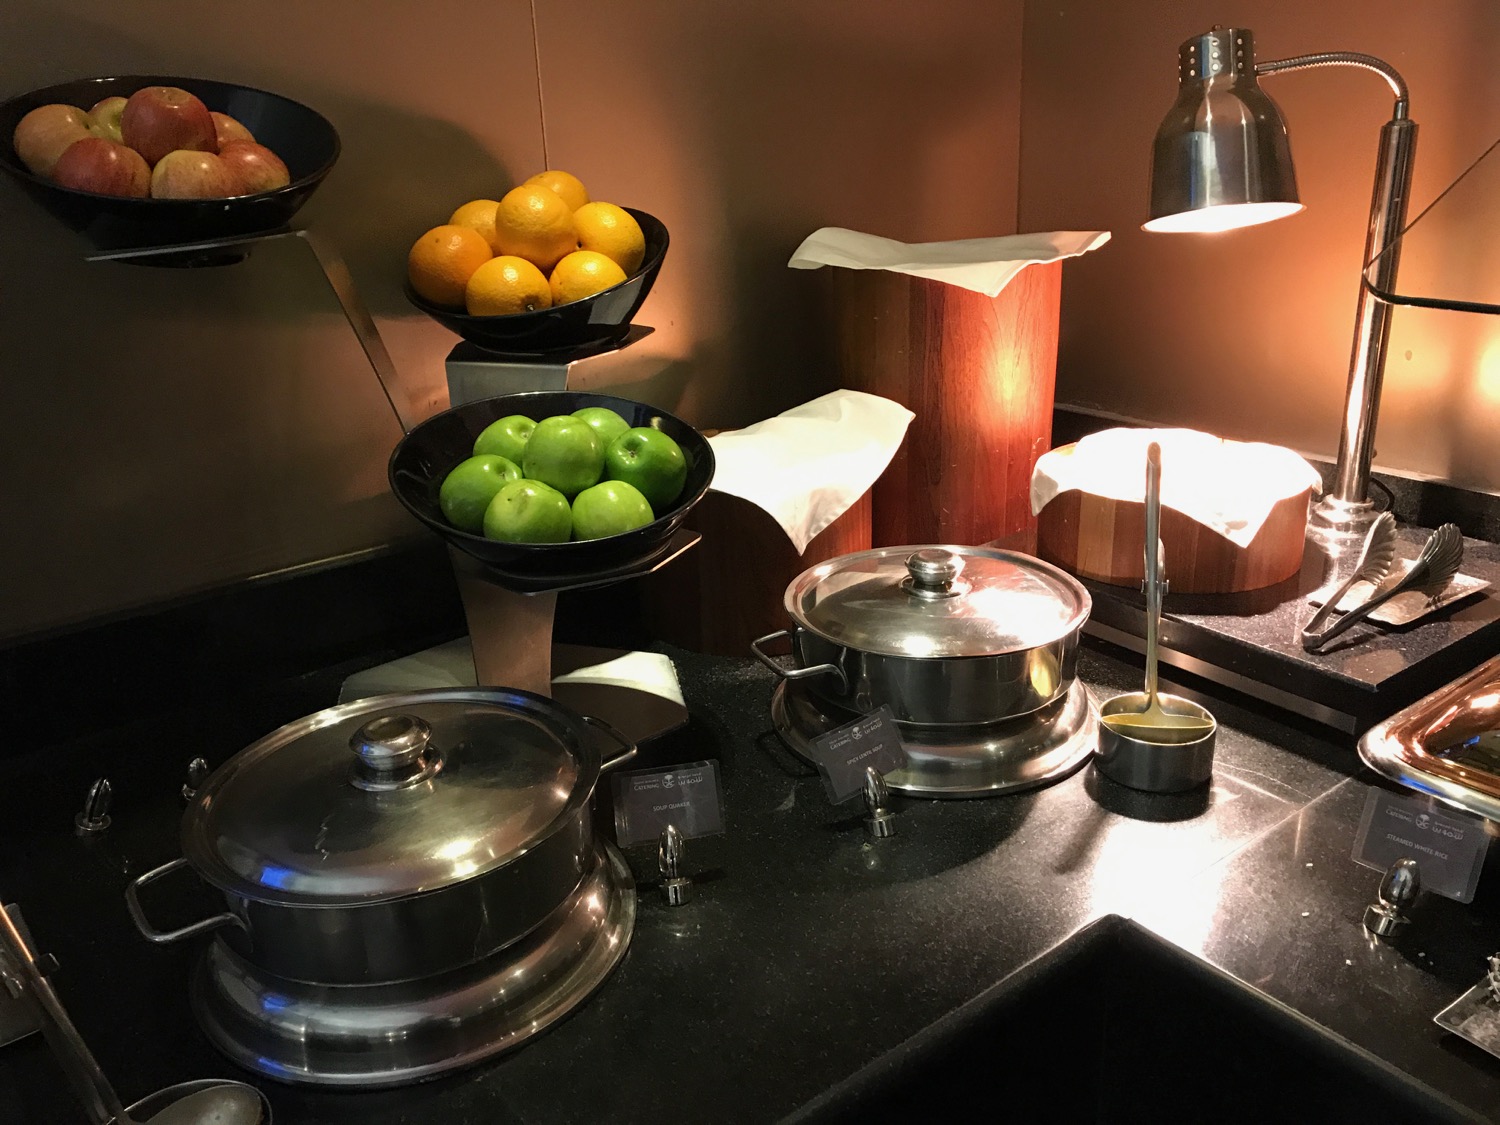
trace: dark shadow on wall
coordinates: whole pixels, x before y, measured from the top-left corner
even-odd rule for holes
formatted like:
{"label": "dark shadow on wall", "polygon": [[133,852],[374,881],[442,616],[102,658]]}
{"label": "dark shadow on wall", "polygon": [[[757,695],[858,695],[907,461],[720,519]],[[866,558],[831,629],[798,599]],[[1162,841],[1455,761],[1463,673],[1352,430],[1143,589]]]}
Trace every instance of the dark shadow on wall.
{"label": "dark shadow on wall", "polygon": [[[787,408],[839,386],[832,316],[820,296],[828,291],[815,275],[787,269],[787,260],[806,235],[823,226],[844,226],[906,241],[993,234],[955,225],[973,201],[956,202],[948,215],[935,205],[927,178],[943,128],[943,107],[962,107],[997,101],[996,56],[983,61],[971,51],[915,50],[897,37],[840,35],[836,26],[822,25],[826,36],[786,37],[767,26],[738,28],[735,43],[706,93],[704,113],[716,125],[710,135],[726,142],[706,156],[720,166],[713,179],[725,185],[749,185],[749,190],[724,192],[732,265],[729,363],[738,386],[756,390],[757,416]],[[988,153],[974,153],[975,176],[980,180]]]}

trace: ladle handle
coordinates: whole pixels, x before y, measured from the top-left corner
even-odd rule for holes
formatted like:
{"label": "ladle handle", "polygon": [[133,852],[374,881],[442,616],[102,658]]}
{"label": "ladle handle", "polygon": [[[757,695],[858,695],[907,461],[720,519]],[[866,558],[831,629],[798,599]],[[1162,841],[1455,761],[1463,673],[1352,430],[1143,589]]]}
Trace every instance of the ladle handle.
{"label": "ladle handle", "polygon": [[1161,451],[1158,443],[1151,442],[1147,451],[1145,499],[1144,589],[1146,602],[1145,641],[1145,689],[1148,709],[1155,706],[1158,687],[1158,647],[1163,595],[1163,584],[1161,573],[1164,568],[1160,537],[1160,505]]}
{"label": "ladle handle", "polygon": [[87,1112],[91,1125],[135,1125],[72,1022],[45,976],[37,956],[11,914],[15,906],[0,905],[0,977],[4,978],[7,989],[30,1009],[75,1093]]}

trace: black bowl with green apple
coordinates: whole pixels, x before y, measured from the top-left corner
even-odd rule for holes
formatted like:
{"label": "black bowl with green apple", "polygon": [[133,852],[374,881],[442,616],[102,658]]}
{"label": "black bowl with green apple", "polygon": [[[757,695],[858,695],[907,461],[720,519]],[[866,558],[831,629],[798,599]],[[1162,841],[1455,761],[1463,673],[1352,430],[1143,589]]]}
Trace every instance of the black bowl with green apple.
{"label": "black bowl with green apple", "polygon": [[[583,580],[592,575],[624,570],[636,563],[644,564],[663,552],[689,512],[708,490],[714,474],[714,456],[708,441],[692,426],[654,406],[605,394],[564,391],[533,391],[482,400],[452,408],[415,426],[394,449],[388,468],[389,482],[397,498],[413,515],[456,548],[497,570],[520,577]],[[444,516],[438,496],[446,475],[473,454],[474,441],[491,423],[516,414],[538,421],[558,415],[570,415],[587,407],[604,407],[620,415],[631,426],[658,429],[678,443],[687,462],[687,478],[677,498],[648,525],[603,538],[557,543],[515,543],[491,539],[455,528]]]}

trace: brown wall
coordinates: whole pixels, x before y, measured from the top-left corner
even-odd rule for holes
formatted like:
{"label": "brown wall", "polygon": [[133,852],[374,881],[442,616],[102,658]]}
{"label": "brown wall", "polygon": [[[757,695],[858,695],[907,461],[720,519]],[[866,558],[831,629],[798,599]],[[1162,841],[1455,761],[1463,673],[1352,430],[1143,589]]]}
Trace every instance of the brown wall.
{"label": "brown wall", "polygon": [[[1336,453],[1378,130],[1392,110],[1387,86],[1373,74],[1345,68],[1272,76],[1263,83],[1287,117],[1306,212],[1289,220],[1219,236],[1149,235],[1138,230],[1146,212],[1150,142],[1175,93],[1177,44],[1217,23],[1253,29],[1260,59],[1327,50],[1362,51],[1392,62],[1410,83],[1412,116],[1420,125],[1413,216],[1500,134],[1500,7],[1491,0],[1343,0],[1315,5],[1298,0],[1081,0],[1026,4],[1019,226],[1023,229],[1107,227],[1116,235],[1108,247],[1066,267],[1057,399],[1122,415],[1203,428],[1233,437],[1269,440],[1330,457]],[[1395,316],[1377,446],[1376,464],[1500,492],[1500,321],[1454,313],[1402,310]],[[1500,194],[1447,250],[1451,266],[1413,252],[1403,277],[1413,288],[1438,284],[1438,275],[1472,269],[1500,221]]]}
{"label": "brown wall", "polygon": [[[672,253],[639,320],[658,331],[622,356],[589,366],[588,382],[675,409],[704,426],[737,426],[809,398],[833,385],[818,277],[783,267],[796,242],[818,225],[847,225],[910,240],[1005,234],[1015,229],[1020,109],[1022,0],[727,4],[538,2],[536,24],[523,0],[431,0],[419,5],[254,1],[229,7],[161,1],[13,0],[0,11],[0,95],[94,73],[191,74],[268,87],[319,108],[342,132],[341,162],[301,217],[341,246],[402,375],[403,392],[419,415],[444,406],[442,360],[456,339],[407,307],[399,289],[409,242],[466,199],[500,192],[549,163],[575,171],[599,196],[656,212],[672,230]],[[420,532],[386,493],[383,464],[400,431],[301,245],[261,248],[242,266],[191,272],[82,262],[82,246],[7,182],[0,185],[0,415],[5,418],[0,640],[20,637],[263,573],[367,549]]]}

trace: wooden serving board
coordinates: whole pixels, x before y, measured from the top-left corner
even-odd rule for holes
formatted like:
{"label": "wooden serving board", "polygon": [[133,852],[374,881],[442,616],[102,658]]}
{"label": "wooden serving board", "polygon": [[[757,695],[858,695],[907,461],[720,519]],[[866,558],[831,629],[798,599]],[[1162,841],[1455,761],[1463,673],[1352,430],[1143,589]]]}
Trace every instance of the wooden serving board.
{"label": "wooden serving board", "polygon": [[[1278,501],[1249,547],[1242,548],[1212,529],[1165,505],[1161,509],[1160,533],[1165,552],[1165,573],[1173,593],[1224,593],[1260,589],[1288,579],[1299,572],[1303,562],[1310,489]],[[1138,586],[1144,579],[1145,503],[1112,499],[1072,489],[1059,494],[1038,513],[1037,554],[1076,575],[1115,585]]]}

